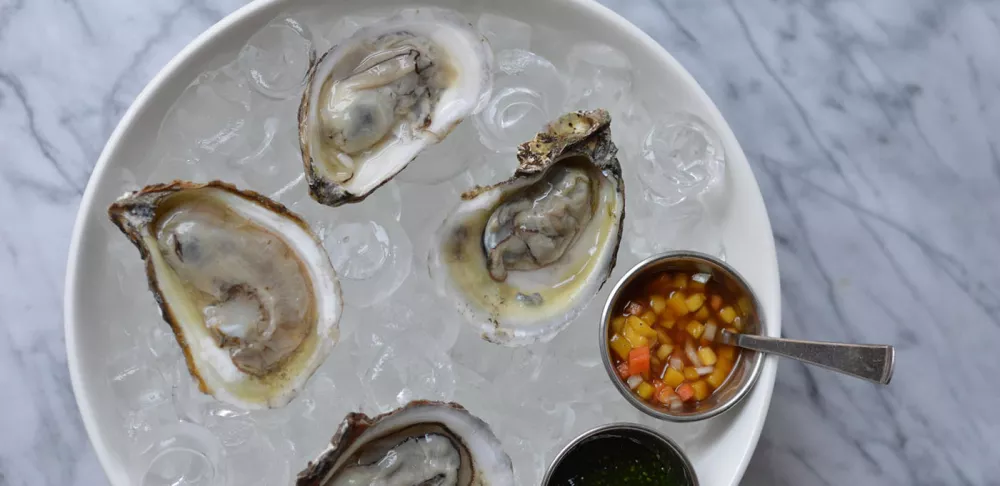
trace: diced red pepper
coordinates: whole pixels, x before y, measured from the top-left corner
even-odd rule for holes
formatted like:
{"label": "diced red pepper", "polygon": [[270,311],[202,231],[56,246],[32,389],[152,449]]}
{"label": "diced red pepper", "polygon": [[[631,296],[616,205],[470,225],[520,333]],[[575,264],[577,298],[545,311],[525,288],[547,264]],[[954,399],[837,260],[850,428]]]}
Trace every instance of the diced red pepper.
{"label": "diced red pepper", "polygon": [[630,375],[635,375],[650,371],[650,350],[649,346],[641,346],[632,348],[629,353],[628,367]]}
{"label": "diced red pepper", "polygon": [[628,363],[622,362],[617,365],[616,369],[619,375],[622,379],[626,379],[630,376]]}
{"label": "diced red pepper", "polygon": [[688,401],[694,397],[694,390],[690,383],[684,383],[677,387],[676,392],[679,397],[684,401]]}

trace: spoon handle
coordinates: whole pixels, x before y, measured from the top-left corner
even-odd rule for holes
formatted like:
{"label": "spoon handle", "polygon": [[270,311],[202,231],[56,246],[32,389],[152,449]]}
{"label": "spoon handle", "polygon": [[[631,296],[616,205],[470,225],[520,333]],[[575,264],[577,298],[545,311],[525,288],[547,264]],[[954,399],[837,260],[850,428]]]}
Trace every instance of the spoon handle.
{"label": "spoon handle", "polygon": [[747,334],[735,334],[723,330],[723,342],[727,341],[740,347],[784,356],[880,384],[888,384],[892,378],[894,361],[894,347],[887,345],[867,345],[781,339]]}

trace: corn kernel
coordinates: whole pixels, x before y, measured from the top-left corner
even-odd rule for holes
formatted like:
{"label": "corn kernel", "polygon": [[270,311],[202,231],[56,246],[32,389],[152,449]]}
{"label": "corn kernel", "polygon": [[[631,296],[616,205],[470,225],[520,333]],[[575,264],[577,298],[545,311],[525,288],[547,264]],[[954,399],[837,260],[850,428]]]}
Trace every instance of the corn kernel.
{"label": "corn kernel", "polygon": [[706,321],[710,316],[710,312],[706,306],[702,306],[694,315],[694,318],[700,321]]}
{"label": "corn kernel", "polygon": [[616,334],[621,333],[623,330],[626,320],[625,316],[618,316],[613,319],[611,325],[612,332]]}
{"label": "corn kernel", "polygon": [[705,326],[697,321],[691,321],[686,325],[685,329],[690,335],[696,339],[700,338],[704,331]]}
{"label": "corn kernel", "polygon": [[671,338],[667,332],[662,329],[658,329],[656,330],[658,337],[658,342],[661,344],[672,344],[673,342]]}
{"label": "corn kernel", "polygon": [[661,314],[666,309],[667,299],[661,295],[653,295],[650,299],[650,308],[657,314]]}
{"label": "corn kernel", "polygon": [[674,276],[673,282],[673,286],[678,289],[683,289],[687,288],[689,279],[688,275],[683,273],[679,273]]}
{"label": "corn kernel", "polygon": [[732,324],[734,328],[741,332],[743,331],[743,320],[742,318],[738,316],[734,320]]}
{"label": "corn kernel", "polygon": [[726,345],[720,345],[718,349],[718,355],[719,359],[726,359],[731,362],[735,361],[736,350],[734,346]]}
{"label": "corn kernel", "polygon": [[622,360],[628,360],[629,353],[633,346],[630,343],[622,334],[614,334],[610,341],[610,346],[613,352]]}
{"label": "corn kernel", "polygon": [[676,325],[676,320],[671,313],[667,313],[666,315],[662,316],[658,322],[658,325],[666,329],[671,329]]}
{"label": "corn kernel", "polygon": [[715,366],[717,370],[721,369],[728,374],[732,369],[733,365],[733,361],[730,360],[723,357],[720,357],[717,362]]}
{"label": "corn kernel", "polygon": [[718,367],[706,378],[706,382],[714,389],[719,387],[725,380],[728,375],[728,370],[724,370]]}
{"label": "corn kernel", "polygon": [[668,344],[661,344],[657,349],[656,353],[656,357],[660,359],[662,362],[667,360],[669,356],[672,352],[675,346]]}
{"label": "corn kernel", "polygon": [[649,310],[639,316],[641,317],[639,318],[649,326],[654,326],[657,320],[657,314],[653,310]]}
{"label": "corn kernel", "polygon": [[746,316],[750,315],[752,308],[752,304],[749,298],[745,296],[743,296],[738,299],[737,304],[739,308],[742,315]]}
{"label": "corn kernel", "polygon": [[665,294],[669,293],[672,281],[670,275],[666,273],[662,273],[646,287],[649,294]]}
{"label": "corn kernel", "polygon": [[657,332],[645,322],[641,319],[631,315],[626,322],[626,327],[632,328],[637,333],[649,339],[657,339],[658,337]]}
{"label": "corn kernel", "polygon": [[696,280],[691,280],[688,285],[688,289],[690,290],[699,291],[703,291],[705,288],[705,284],[700,282]]}
{"label": "corn kernel", "polygon": [[717,358],[716,354],[711,347],[701,347],[697,352],[698,356],[700,360],[704,366],[709,366],[713,365],[717,362]]}
{"label": "corn kernel", "polygon": [[687,315],[690,311],[685,303],[686,296],[683,292],[677,291],[671,295],[667,302],[668,308],[672,310],[676,317]]}
{"label": "corn kernel", "polygon": [[667,369],[664,375],[663,380],[666,385],[672,388],[676,387],[685,381],[684,375],[679,371],[671,367]]}
{"label": "corn kernel", "polygon": [[708,397],[709,391],[708,384],[703,380],[698,380],[691,385],[694,390],[694,396],[695,400],[701,401]]}
{"label": "corn kernel", "polygon": [[719,311],[719,316],[722,320],[728,324],[732,324],[737,316],[736,312],[732,306],[726,306]]}
{"label": "corn kernel", "polygon": [[644,381],[639,384],[636,390],[637,395],[638,395],[645,400],[651,398],[655,390],[653,386],[648,383]]}
{"label": "corn kernel", "polygon": [[693,381],[697,380],[700,376],[697,371],[695,367],[685,367],[683,371],[683,375],[685,379],[689,381]]}
{"label": "corn kernel", "polygon": [[635,331],[634,327],[626,325],[625,327],[624,336],[631,346],[632,347],[640,347],[649,345],[649,339]]}
{"label": "corn kernel", "polygon": [[697,293],[688,297],[685,301],[686,306],[689,312],[694,312],[700,309],[704,303],[705,299],[705,295],[701,293]]}

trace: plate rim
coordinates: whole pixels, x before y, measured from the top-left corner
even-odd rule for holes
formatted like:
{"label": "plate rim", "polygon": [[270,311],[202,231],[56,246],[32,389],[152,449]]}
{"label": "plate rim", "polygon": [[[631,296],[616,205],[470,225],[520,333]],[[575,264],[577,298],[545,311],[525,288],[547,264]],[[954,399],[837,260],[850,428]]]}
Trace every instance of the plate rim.
{"label": "plate rim", "polygon": [[[109,163],[135,119],[145,111],[151,100],[174,75],[195,58],[197,53],[207,48],[219,34],[241,23],[249,22],[258,12],[297,2],[295,0],[255,0],[230,13],[198,35],[169,60],[144,87],[130,105],[105,144],[90,176],[74,220],[67,260],[63,299],[64,327],[67,361],[74,398],[89,440],[110,483],[115,486],[128,484],[127,467],[120,467],[108,445],[109,441],[96,422],[96,416],[83,388],[77,342],[78,278],[85,221],[93,206],[97,195],[94,182],[103,178],[108,168]],[[719,129],[723,138],[729,137],[736,142],[738,153],[730,152],[729,156],[736,156],[749,166],[745,153],[719,109],[690,72],[663,47],[638,27],[616,12],[594,0],[558,0],[584,10],[588,10],[626,32],[649,50],[653,52],[688,84],[696,88],[695,94],[712,115],[723,122]],[[769,356],[765,360],[761,374],[755,388],[738,408],[738,413],[755,413],[753,433],[742,449],[736,473],[729,484],[737,486],[744,475],[758,443],[771,403],[777,368],[777,357]],[[776,298],[775,309],[769,310],[768,335],[781,335],[781,313],[780,273],[770,220],[757,179],[751,168],[749,178],[756,190],[754,195],[763,208],[763,223],[767,225],[767,258],[774,262],[775,276],[772,289],[768,289]],[[756,410],[747,410],[746,403],[761,399],[765,402]]]}

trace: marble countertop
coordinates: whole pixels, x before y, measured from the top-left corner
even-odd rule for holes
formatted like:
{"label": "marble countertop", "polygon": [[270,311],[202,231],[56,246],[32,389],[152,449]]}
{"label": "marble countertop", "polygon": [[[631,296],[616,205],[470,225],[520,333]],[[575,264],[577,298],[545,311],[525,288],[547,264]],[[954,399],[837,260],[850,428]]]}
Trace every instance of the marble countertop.
{"label": "marble countertop", "polygon": [[[750,159],[768,207],[777,245],[783,292],[785,337],[896,344],[898,361],[892,385],[881,388],[787,361],[782,362],[768,419],[743,484],[753,485],[880,485],[999,484],[1000,393],[990,386],[1000,374],[1000,364],[990,343],[1000,342],[1000,48],[1000,2],[932,0],[828,1],[605,0],[606,4],[642,28],[680,60],[719,105]],[[169,0],[158,2],[59,0],[0,0],[0,219],[0,397],[0,485],[94,485],[107,483],[82,426],[69,383],[64,344],[61,302],[69,236],[81,196],[101,147],[134,97],[157,71],[192,38],[241,4],[235,0]]]}

